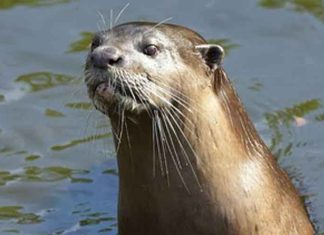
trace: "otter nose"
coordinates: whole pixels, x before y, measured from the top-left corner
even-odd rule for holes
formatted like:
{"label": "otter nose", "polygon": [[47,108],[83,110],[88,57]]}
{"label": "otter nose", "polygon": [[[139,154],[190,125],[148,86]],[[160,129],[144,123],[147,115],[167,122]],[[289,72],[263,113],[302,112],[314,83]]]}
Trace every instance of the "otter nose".
{"label": "otter nose", "polygon": [[117,50],[117,49],[110,47],[106,47],[108,48],[98,48],[94,50],[91,54],[91,60],[94,66],[100,68],[104,68],[104,69],[108,67],[108,65],[115,66],[121,64],[123,60],[118,51]]}

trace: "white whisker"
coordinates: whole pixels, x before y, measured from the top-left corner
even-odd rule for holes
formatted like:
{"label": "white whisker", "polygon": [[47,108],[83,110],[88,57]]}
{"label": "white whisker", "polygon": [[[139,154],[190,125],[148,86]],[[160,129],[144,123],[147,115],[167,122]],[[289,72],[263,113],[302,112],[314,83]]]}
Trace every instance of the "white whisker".
{"label": "white whisker", "polygon": [[128,7],[129,7],[130,3],[127,3],[120,11],[116,17],[114,23],[117,24],[121,16]]}
{"label": "white whisker", "polygon": [[165,170],[167,182],[168,186],[170,186],[169,171],[168,167],[168,163],[166,153],[166,147],[165,138],[163,134],[163,127],[159,115],[156,115],[157,124],[158,130],[159,135],[160,135],[162,151],[162,158],[163,156]]}
{"label": "white whisker", "polygon": [[[178,129],[180,133],[183,137],[190,149],[192,153],[195,158],[196,161],[200,160],[199,159],[189,140],[186,136],[184,132],[180,126],[174,118],[173,115],[169,115],[173,120],[173,121]],[[190,167],[198,185],[202,191],[202,187],[199,180],[197,175],[192,164],[190,160],[190,158],[188,154],[185,150],[184,145],[183,147],[182,143],[180,139],[178,139],[177,133],[175,133],[176,138],[177,138],[180,145],[181,145],[184,152],[184,155]],[[168,116],[164,116],[167,118],[168,118]]]}
{"label": "white whisker", "polygon": [[101,12],[99,11],[97,11],[97,13],[100,17],[103,25],[104,26],[102,30],[102,27],[101,29],[98,21],[97,25],[99,29],[99,31],[103,31],[103,30],[107,29],[107,26],[105,18]]}
{"label": "white whisker", "polygon": [[113,19],[114,13],[112,8],[110,11],[110,30],[112,30],[113,26]]}
{"label": "white whisker", "polygon": [[[162,147],[160,145],[160,140],[158,132],[159,131],[157,122],[156,118],[153,118],[154,126],[155,126],[154,130],[155,138],[157,146],[157,153],[159,160],[160,169],[161,171],[161,175],[163,176],[165,175],[163,166],[162,153],[161,149]],[[156,112],[154,112],[155,116],[158,115],[156,110]]]}
{"label": "white whisker", "polygon": [[144,32],[144,34],[151,32],[153,30],[159,26],[173,19],[173,17],[169,17],[161,21],[149,29]]}
{"label": "white whisker", "polygon": [[[190,191],[185,181],[181,172],[182,167],[176,150],[174,145],[171,133],[168,127],[168,125],[172,126],[171,121],[170,123],[169,119],[165,119],[166,114],[162,111],[163,118],[161,118],[165,125],[164,125],[166,128],[168,136],[165,136],[165,132],[163,131],[164,138],[166,139],[166,145],[169,151],[170,155],[175,167],[178,174],[184,186],[188,193],[190,193]],[[168,144],[168,139],[172,140],[171,141],[172,147],[174,149],[171,149],[169,142]]]}
{"label": "white whisker", "polygon": [[119,108],[118,113],[120,114],[119,117],[120,115],[118,126],[119,126],[118,128],[119,134],[118,139],[118,143],[116,149],[116,153],[118,153],[119,149],[122,139],[123,135],[123,131],[125,120],[124,110],[120,111],[121,108],[119,104],[118,106],[118,110]]}

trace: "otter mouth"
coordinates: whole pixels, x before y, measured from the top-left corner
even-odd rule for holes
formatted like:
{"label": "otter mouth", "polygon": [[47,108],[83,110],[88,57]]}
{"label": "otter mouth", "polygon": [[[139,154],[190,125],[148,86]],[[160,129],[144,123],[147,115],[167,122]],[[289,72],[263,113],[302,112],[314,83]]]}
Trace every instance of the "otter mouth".
{"label": "otter mouth", "polygon": [[85,70],[85,77],[90,97],[92,100],[95,107],[106,114],[108,110],[114,110],[114,108],[122,108],[127,110],[136,111],[136,112],[149,109],[153,107],[154,103],[151,98],[152,87],[154,87],[154,82],[150,79],[148,74],[144,73],[136,73],[123,69],[111,67],[108,70],[89,68]]}
{"label": "otter mouth", "polygon": [[114,96],[118,96],[121,98],[130,99],[139,104],[148,104],[148,100],[145,98],[140,96],[137,91],[127,86],[122,85],[120,84],[116,84],[112,85],[111,83],[107,82],[100,82],[102,83],[98,83],[94,90],[94,93],[99,95],[104,98],[109,99],[113,98]]}

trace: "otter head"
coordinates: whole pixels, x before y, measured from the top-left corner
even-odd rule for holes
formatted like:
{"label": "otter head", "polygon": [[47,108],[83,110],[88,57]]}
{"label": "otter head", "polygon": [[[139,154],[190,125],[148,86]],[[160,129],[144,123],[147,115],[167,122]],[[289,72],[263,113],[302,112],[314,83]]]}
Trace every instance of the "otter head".
{"label": "otter head", "polygon": [[[213,72],[220,66],[225,52],[220,45],[209,45],[200,35],[189,29],[177,25],[163,24],[156,27],[154,23],[134,22],[120,25],[108,30],[99,32],[95,34],[86,62],[85,71],[85,78],[89,95],[97,109],[106,114],[114,113],[121,109],[137,114],[146,110],[163,109],[180,103],[194,91],[198,92],[197,87],[210,86],[211,80],[205,79],[206,75],[212,77]],[[196,88],[187,88],[194,84]]]}

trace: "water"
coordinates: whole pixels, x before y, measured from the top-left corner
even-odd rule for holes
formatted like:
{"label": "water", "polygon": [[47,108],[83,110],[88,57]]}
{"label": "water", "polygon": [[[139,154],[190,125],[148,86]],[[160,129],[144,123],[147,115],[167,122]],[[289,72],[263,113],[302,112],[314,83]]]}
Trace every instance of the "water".
{"label": "water", "polygon": [[[105,117],[93,111],[89,103],[82,80],[82,72],[86,51],[92,32],[105,27],[97,11],[101,12],[108,22],[111,8],[117,14],[128,2],[117,0],[1,0],[0,5],[0,235],[19,234],[23,235],[34,234],[46,235],[53,234],[116,234],[116,206],[118,182],[115,157],[109,123]],[[121,18],[120,22],[139,20],[159,21],[173,16],[171,22],[181,24],[194,29],[207,38],[220,43],[228,50],[224,65],[260,133],[278,157],[280,163],[294,178],[294,182],[302,191],[307,202],[311,204],[312,212],[320,231],[324,233],[324,162],[323,158],[324,120],[323,99],[324,75],[324,2],[317,0],[250,0],[246,1],[186,0],[155,2],[141,0],[132,2]]]}

